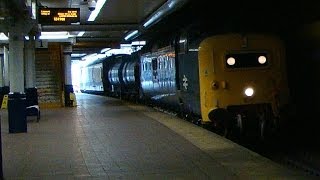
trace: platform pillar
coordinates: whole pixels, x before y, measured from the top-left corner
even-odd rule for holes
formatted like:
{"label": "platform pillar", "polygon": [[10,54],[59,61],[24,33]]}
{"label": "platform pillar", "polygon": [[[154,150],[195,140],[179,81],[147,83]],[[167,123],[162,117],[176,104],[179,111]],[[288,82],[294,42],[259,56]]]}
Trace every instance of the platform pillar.
{"label": "platform pillar", "polygon": [[4,48],[1,48],[0,46],[0,87],[1,89],[4,85],[3,68],[4,58]]}
{"label": "platform pillar", "polygon": [[29,40],[25,42],[25,60],[26,66],[25,70],[26,82],[26,90],[25,88],[26,96],[26,104],[27,108],[29,106],[38,105],[38,97],[36,85],[36,80],[35,73],[36,75],[35,64],[35,36],[33,35],[29,35]]}
{"label": "platform pillar", "polygon": [[72,50],[70,45],[66,45],[65,47],[64,45],[64,56],[65,74],[65,84],[64,89],[65,89],[64,93],[65,101],[65,106],[69,107],[73,106],[73,102],[70,98],[70,94],[73,93],[74,93],[73,88],[72,82],[71,65],[71,54]]}
{"label": "platform pillar", "polygon": [[[1,85],[0,90],[0,97],[1,101],[0,101],[2,104],[3,95],[2,88],[4,84],[3,75],[3,67],[4,55],[3,51],[4,49],[3,47],[0,51],[0,87]],[[0,135],[0,179],[3,179],[3,171],[2,154],[2,139]],[[0,117],[0,133],[1,131],[1,115]]]}
{"label": "platform pillar", "polygon": [[9,66],[9,51],[7,47],[5,45],[3,48],[3,61],[1,65],[2,65],[2,71],[0,72],[3,72],[2,77],[3,77],[3,81],[1,88],[1,94],[3,98],[3,95],[5,95],[9,93],[9,76],[8,72]]}
{"label": "platform pillar", "polygon": [[9,72],[10,92],[8,98],[8,111],[9,129],[9,133],[16,133],[27,132],[26,111],[26,99],[24,91],[24,36],[23,32],[19,31],[20,28],[16,27],[11,27],[9,35]]}
{"label": "platform pillar", "polygon": [[4,54],[3,51],[4,53],[4,48],[1,48],[0,46],[0,103],[2,103],[2,100],[4,95],[2,89],[4,85],[3,69],[4,58]]}
{"label": "platform pillar", "polygon": [[[0,178],[1,180],[4,179],[3,174],[3,164],[2,149],[2,138],[0,135]],[[1,116],[0,118],[0,131],[1,129]]]}

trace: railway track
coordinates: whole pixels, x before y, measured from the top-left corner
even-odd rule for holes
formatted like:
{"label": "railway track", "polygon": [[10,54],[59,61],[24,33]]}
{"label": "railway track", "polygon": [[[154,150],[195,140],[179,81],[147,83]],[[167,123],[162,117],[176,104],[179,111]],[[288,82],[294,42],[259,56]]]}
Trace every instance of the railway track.
{"label": "railway track", "polygon": [[301,170],[311,175],[318,176],[320,179],[320,171],[319,166],[315,166],[313,161],[299,160],[298,160],[295,158],[287,156],[284,156],[281,161],[280,163],[285,165],[291,168],[292,168],[296,169]]}
{"label": "railway track", "polygon": [[314,176],[320,178],[320,151],[316,147],[312,148],[304,148],[302,145],[298,148],[291,144],[285,144],[285,141],[279,141],[276,143],[268,143],[256,145],[255,146],[251,145],[238,143],[238,144],[243,146],[277,163],[285,166],[289,168],[301,171]]}

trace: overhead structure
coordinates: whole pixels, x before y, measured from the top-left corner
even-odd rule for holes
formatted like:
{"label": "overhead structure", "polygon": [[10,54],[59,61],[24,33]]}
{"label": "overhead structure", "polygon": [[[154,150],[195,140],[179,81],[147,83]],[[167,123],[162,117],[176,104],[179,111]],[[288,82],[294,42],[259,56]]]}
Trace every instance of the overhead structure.
{"label": "overhead structure", "polygon": [[[130,43],[137,37],[145,32],[149,28],[160,21],[164,18],[184,5],[189,0],[156,0],[152,1],[138,0],[131,4],[126,0],[61,0],[57,1],[47,0],[13,0],[11,1],[5,0],[0,2],[0,32],[6,33],[11,23],[18,20],[25,23],[25,30],[27,35],[31,30],[39,37],[42,32],[47,32],[68,31],[68,37],[56,40],[48,39],[47,42],[54,41],[69,42],[74,45],[79,53],[84,52],[88,50],[98,52],[104,48],[113,48],[117,43],[118,47],[122,43]],[[92,46],[92,42],[96,42],[104,47]],[[126,37],[133,32],[137,32],[133,35]],[[51,19],[56,22],[50,23]]]}

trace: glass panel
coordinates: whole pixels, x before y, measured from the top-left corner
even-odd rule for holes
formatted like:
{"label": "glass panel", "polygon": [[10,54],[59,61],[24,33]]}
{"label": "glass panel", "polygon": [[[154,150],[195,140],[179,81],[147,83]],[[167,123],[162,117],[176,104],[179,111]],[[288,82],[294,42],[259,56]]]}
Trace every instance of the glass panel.
{"label": "glass panel", "polygon": [[267,54],[268,53],[230,53],[225,56],[225,63],[227,68],[246,68],[261,67],[265,67],[269,65],[269,60]]}

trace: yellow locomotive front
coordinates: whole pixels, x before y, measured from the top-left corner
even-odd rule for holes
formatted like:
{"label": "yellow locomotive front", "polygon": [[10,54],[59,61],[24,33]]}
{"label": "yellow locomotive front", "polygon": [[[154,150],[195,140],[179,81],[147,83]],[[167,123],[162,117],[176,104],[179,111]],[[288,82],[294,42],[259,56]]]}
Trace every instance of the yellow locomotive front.
{"label": "yellow locomotive front", "polygon": [[202,41],[199,48],[199,78],[202,122],[207,123],[211,122],[216,126],[224,128],[226,133],[229,128],[236,129],[249,135],[258,135],[262,138],[267,131],[267,127],[275,126],[278,118],[281,107],[288,103],[289,90],[288,90],[286,74],[285,51],[282,41],[272,36],[268,35],[248,34],[246,35],[232,34],[208,37]]}

